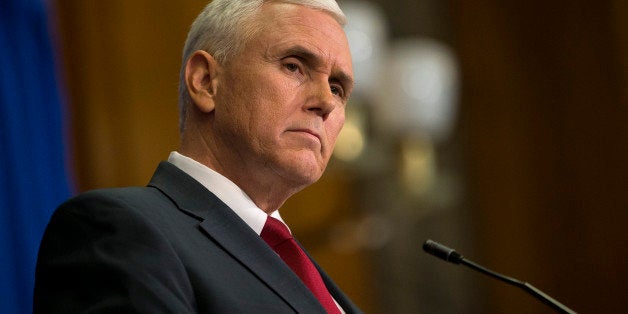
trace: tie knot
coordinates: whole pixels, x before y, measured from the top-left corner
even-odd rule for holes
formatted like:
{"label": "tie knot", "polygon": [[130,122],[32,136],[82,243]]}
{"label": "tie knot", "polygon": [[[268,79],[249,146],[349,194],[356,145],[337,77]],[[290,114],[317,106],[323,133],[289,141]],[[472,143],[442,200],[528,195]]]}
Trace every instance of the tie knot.
{"label": "tie knot", "polygon": [[264,241],[272,247],[292,238],[292,236],[289,230],[286,225],[277,219],[270,216],[268,216],[267,220],[264,226],[260,235]]}

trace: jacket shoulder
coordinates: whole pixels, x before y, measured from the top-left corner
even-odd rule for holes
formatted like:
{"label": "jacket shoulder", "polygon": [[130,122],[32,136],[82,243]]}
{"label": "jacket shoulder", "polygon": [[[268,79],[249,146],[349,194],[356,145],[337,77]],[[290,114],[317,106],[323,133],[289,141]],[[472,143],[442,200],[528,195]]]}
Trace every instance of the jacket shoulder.
{"label": "jacket shoulder", "polygon": [[58,207],[57,211],[63,211],[67,210],[71,211],[82,210],[97,210],[101,209],[116,210],[127,209],[140,210],[146,207],[154,207],[159,204],[168,205],[172,204],[168,197],[156,188],[148,187],[124,187],[122,188],[114,188],[100,189],[88,191],[75,196],[67,200]]}

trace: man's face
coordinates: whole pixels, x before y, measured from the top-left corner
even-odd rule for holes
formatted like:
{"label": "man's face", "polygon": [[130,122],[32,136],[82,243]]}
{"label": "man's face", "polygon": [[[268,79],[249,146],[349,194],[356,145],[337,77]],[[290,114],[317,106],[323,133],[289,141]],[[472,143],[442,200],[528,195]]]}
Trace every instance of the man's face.
{"label": "man's face", "polygon": [[295,186],[304,186],[312,183],[320,178],[329,160],[338,135],[344,123],[346,103],[352,88],[352,75],[351,59],[347,40],[341,26],[327,13],[301,6],[286,4],[265,4],[259,17],[259,32],[247,44],[240,54],[232,58],[223,66],[215,100],[214,126],[217,137],[226,142],[224,146],[233,162],[252,179],[277,179]]}

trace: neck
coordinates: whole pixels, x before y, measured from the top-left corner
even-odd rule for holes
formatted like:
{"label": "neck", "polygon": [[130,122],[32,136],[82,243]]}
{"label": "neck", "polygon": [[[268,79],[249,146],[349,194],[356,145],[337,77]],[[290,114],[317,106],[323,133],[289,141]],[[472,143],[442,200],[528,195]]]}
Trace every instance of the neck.
{"label": "neck", "polygon": [[244,170],[259,168],[246,166],[240,160],[235,160],[229,156],[220,156],[222,150],[214,148],[217,142],[205,140],[198,128],[190,128],[185,131],[181,138],[181,142],[178,151],[182,154],[202,164],[226,177],[244,191],[251,200],[261,209],[266,213],[270,214],[280,208],[287,199],[302,189],[303,187],[297,184],[291,182],[287,182],[278,176],[272,173],[266,173],[271,170],[250,171]]}

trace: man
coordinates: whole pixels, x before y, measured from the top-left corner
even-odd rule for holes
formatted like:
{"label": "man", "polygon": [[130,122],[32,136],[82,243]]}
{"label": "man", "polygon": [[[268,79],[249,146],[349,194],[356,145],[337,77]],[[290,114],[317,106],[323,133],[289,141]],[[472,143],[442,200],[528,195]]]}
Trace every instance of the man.
{"label": "man", "polygon": [[[160,164],[148,186],[94,191],[80,195],[61,205],[52,218],[42,242],[37,266],[34,311],[40,313],[110,312],[171,313],[354,313],[359,311],[318,266],[306,257],[296,267],[290,255],[306,256],[294,241],[279,239],[279,228],[290,237],[277,210],[292,195],[320,178],[332,153],[336,138],[344,122],[344,110],[353,85],[350,52],[342,27],[345,18],[334,0],[304,1],[275,1],[213,0],[193,23],[186,42],[181,72],[180,99],[181,144],[177,152],[171,153],[169,160]],[[292,244],[288,251],[277,247]]]}

